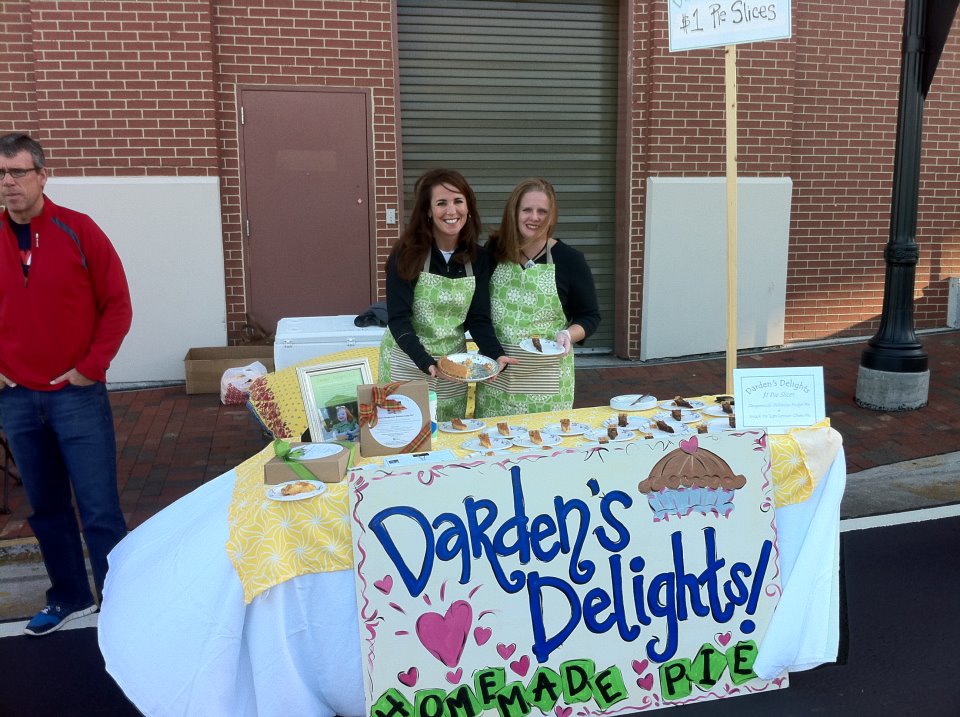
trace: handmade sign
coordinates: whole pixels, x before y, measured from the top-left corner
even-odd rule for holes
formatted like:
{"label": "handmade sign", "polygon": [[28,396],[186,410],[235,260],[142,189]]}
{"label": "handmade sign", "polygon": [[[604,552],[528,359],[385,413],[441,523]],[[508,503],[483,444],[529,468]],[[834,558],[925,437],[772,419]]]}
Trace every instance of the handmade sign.
{"label": "handmade sign", "polygon": [[372,469],[352,473],[351,507],[360,630],[368,715],[380,717],[572,715],[615,715],[784,687],[786,675],[766,683],[750,669],[780,593],[769,452],[763,431],[697,435],[684,440],[640,440],[629,443],[493,457],[441,465]]}

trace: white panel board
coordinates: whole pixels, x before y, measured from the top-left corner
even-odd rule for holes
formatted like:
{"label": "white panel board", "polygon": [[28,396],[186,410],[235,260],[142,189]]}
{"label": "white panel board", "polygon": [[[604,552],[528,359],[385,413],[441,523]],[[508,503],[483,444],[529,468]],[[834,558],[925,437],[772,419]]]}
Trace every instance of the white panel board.
{"label": "white panel board", "polygon": [[108,372],[109,384],[184,380],[183,358],[190,347],[226,346],[226,309],[223,248],[218,177],[104,177],[50,178],[45,191],[54,202],[90,215],[108,235],[122,259],[130,288],[134,314],[132,327]]}
{"label": "white panel board", "polygon": [[[726,351],[726,182],[724,178],[652,177],[648,179],[641,344],[641,360],[722,352]],[[787,262],[792,184],[789,178],[739,178],[738,183],[738,349],[777,346],[783,344]]]}

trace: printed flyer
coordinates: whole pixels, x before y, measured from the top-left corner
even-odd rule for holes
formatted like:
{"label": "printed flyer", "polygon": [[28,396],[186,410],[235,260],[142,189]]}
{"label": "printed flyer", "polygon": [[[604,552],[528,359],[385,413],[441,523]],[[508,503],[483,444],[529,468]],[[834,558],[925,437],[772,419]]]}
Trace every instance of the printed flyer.
{"label": "printed flyer", "polygon": [[360,632],[368,715],[382,717],[495,717],[617,715],[786,687],[786,675],[767,682],[755,676],[751,666],[780,594],[770,460],[764,431],[696,435],[683,440],[645,440],[572,449],[551,449],[442,464],[366,469],[352,474],[351,509]]}

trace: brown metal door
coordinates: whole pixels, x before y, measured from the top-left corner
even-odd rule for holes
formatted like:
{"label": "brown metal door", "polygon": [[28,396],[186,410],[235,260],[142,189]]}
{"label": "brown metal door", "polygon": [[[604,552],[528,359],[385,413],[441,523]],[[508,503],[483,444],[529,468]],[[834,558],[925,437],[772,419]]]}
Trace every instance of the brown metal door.
{"label": "brown metal door", "polygon": [[284,90],[243,89],[241,93],[240,172],[246,252],[247,311],[267,330],[273,332],[280,317],[361,314],[373,300],[372,229],[373,216],[369,188],[370,165],[368,95],[365,90],[338,89]]}

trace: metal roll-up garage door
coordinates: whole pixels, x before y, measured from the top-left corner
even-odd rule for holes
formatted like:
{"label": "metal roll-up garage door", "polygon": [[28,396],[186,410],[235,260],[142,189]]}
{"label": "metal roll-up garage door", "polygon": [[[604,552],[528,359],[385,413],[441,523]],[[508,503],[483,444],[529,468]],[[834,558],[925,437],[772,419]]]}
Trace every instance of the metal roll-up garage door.
{"label": "metal roll-up garage door", "polygon": [[485,229],[498,226],[506,198],[519,180],[529,176],[545,176],[558,190],[559,222],[555,236],[583,251],[592,269],[603,318],[599,331],[585,344],[592,351],[610,351],[614,341],[615,183],[618,56],[618,3],[614,0],[587,2],[570,0],[499,2],[487,0],[398,0],[398,25],[403,168],[408,210],[414,182],[425,170],[443,165],[462,172],[476,192]]}

